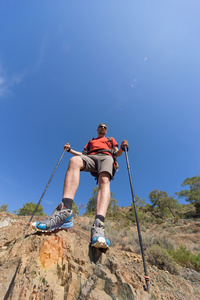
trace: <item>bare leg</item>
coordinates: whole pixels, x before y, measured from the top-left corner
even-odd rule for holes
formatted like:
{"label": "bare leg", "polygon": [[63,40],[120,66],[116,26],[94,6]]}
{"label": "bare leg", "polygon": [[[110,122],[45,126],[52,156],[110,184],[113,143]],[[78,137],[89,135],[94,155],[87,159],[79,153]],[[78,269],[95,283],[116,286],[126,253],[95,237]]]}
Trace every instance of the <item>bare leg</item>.
{"label": "bare leg", "polygon": [[[58,204],[56,211],[49,217],[45,220],[41,222],[33,222],[31,226],[37,230],[44,232],[45,231],[52,231],[59,228],[67,229],[72,227],[73,225],[73,212],[70,207],[72,203],[72,200],[69,204],[69,201],[74,199],[75,194],[79,184],[80,172],[80,170],[84,168],[85,166],[85,162],[78,156],[76,156],[71,158],[69,164],[68,169],[66,173],[64,184],[63,193],[63,203],[62,205]],[[63,204],[64,204],[66,209],[61,209],[63,208]],[[69,198],[70,199],[65,199],[65,198]],[[67,204],[68,206],[65,205]]]}
{"label": "bare leg", "polygon": [[80,170],[84,168],[85,167],[85,163],[79,156],[75,156],[71,158],[69,164],[68,169],[65,176],[63,192],[63,198],[67,198],[74,199],[74,197],[78,187],[80,178]]}
{"label": "bare leg", "polygon": [[101,215],[105,217],[106,215],[106,214],[110,199],[110,174],[107,172],[101,172],[98,179],[99,187],[97,198],[96,209],[96,215]]}
{"label": "bare leg", "polygon": [[[99,215],[104,217],[105,218],[110,199],[110,174],[107,172],[101,172],[98,179],[99,184],[99,188],[97,197],[96,210],[96,216]],[[105,227],[104,222],[97,217],[91,229],[91,246],[94,247],[98,248],[105,249],[105,252],[110,246],[110,241],[105,237],[104,230]]]}

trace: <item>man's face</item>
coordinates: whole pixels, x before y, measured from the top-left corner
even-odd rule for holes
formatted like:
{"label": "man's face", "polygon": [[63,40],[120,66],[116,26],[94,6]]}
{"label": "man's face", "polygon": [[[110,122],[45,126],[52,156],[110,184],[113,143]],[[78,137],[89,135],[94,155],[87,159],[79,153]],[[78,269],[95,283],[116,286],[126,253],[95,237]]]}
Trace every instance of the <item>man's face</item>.
{"label": "man's face", "polygon": [[107,126],[106,125],[102,123],[102,124],[99,125],[97,131],[98,131],[98,135],[100,136],[104,136],[107,132]]}

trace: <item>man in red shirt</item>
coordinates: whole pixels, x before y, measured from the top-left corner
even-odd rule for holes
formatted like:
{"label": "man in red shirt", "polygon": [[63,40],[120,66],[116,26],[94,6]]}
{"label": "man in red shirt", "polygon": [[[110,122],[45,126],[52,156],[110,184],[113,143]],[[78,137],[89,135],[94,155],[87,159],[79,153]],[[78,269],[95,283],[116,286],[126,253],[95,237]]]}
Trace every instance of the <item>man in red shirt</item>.
{"label": "man in red shirt", "polygon": [[52,231],[59,228],[69,228],[73,226],[73,219],[72,204],[79,184],[80,172],[81,171],[91,172],[97,178],[99,186],[96,204],[96,214],[94,223],[91,230],[91,245],[98,248],[109,248],[110,244],[109,240],[105,237],[104,230],[105,227],[104,222],[110,199],[110,181],[113,176],[113,171],[114,157],[120,157],[126,146],[128,149],[128,142],[125,140],[122,141],[120,149],[118,149],[118,145],[114,138],[104,137],[107,133],[107,128],[106,124],[102,123],[97,127],[98,137],[89,141],[85,147],[83,153],[73,150],[68,142],[63,148],[74,156],[70,160],[64,183],[62,202],[57,207],[55,212],[49,217],[45,221],[32,223],[32,225],[36,230],[43,231]]}

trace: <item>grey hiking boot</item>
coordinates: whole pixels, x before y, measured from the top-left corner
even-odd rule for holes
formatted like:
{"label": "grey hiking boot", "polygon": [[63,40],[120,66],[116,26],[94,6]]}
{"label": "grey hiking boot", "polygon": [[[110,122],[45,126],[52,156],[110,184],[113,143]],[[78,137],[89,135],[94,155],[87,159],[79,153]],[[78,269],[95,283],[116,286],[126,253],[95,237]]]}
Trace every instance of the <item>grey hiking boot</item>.
{"label": "grey hiking boot", "polygon": [[56,229],[64,229],[71,228],[73,225],[73,212],[71,209],[67,209],[63,207],[63,203],[62,202],[56,207],[56,211],[50,216],[45,220],[41,222],[34,222],[32,223],[32,227],[38,231],[47,232],[52,231]]}
{"label": "grey hiking boot", "polygon": [[110,247],[110,242],[105,236],[104,230],[105,226],[105,224],[101,221],[98,219],[96,219],[91,229],[91,246],[98,248],[102,248],[107,249]]}

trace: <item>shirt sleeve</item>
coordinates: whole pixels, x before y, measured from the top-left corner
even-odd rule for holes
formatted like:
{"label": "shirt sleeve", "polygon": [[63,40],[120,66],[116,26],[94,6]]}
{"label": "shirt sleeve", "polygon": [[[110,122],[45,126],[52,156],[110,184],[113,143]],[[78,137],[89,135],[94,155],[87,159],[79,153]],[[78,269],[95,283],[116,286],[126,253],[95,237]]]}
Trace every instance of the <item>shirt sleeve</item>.
{"label": "shirt sleeve", "polygon": [[117,147],[118,149],[118,144],[114,138],[112,136],[113,147]]}

